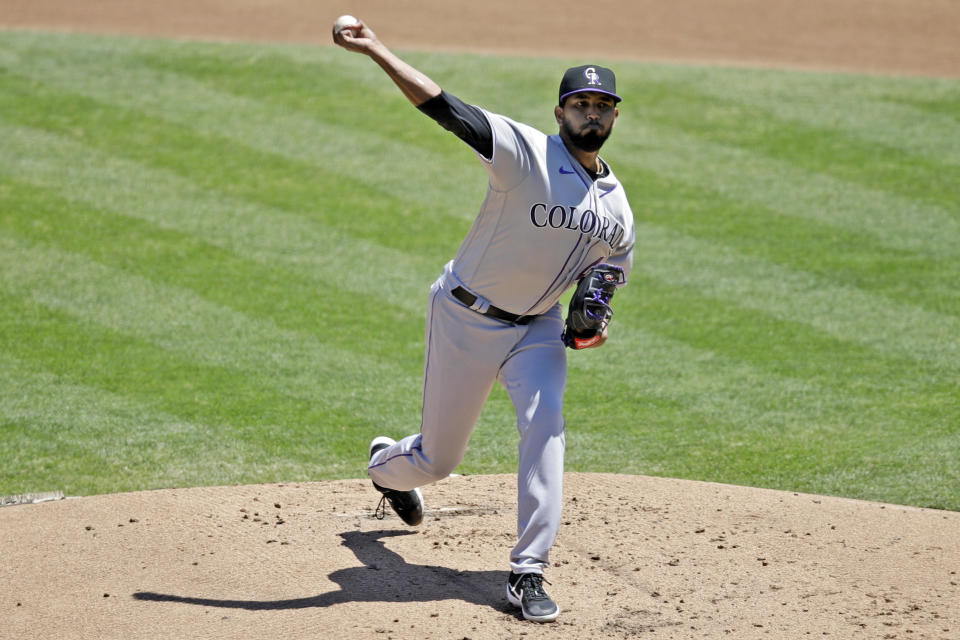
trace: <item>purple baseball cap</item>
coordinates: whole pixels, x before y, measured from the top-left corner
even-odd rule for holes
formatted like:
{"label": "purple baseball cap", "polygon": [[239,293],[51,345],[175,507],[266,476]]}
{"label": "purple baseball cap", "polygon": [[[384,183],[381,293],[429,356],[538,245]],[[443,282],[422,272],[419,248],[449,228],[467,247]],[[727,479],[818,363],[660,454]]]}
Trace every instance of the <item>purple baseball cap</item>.
{"label": "purple baseball cap", "polygon": [[607,68],[596,65],[584,65],[568,69],[564,74],[559,89],[559,104],[563,104],[565,98],[575,93],[586,91],[602,93],[611,96],[617,103],[623,99],[616,93],[616,81],[614,72]]}

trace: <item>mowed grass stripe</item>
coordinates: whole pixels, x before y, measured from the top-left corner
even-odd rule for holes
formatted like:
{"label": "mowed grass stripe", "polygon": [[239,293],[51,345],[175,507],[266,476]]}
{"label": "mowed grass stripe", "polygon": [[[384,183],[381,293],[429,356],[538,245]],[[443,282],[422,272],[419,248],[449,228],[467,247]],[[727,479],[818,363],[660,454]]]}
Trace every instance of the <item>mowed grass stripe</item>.
{"label": "mowed grass stripe", "polygon": [[[705,241],[724,245],[746,255],[830,280],[839,285],[849,286],[938,313],[960,317],[960,289],[955,284],[960,278],[960,261],[934,257],[925,252],[890,247],[875,236],[845,225],[839,227],[825,220],[813,220],[744,200],[717,188],[713,182],[696,183],[670,177],[669,169],[662,174],[652,169],[630,169],[624,173],[624,178],[641,189],[644,195],[641,216],[645,222]],[[638,255],[642,261],[645,239],[641,237]]]}
{"label": "mowed grass stripe", "polygon": [[[371,425],[390,420],[362,401],[375,391],[384,402],[410,407],[413,416],[418,405],[416,398],[420,381],[418,368],[410,366],[403,376],[402,363],[381,360],[372,354],[353,352],[303,332],[285,331],[267,319],[253,318],[198,297],[190,291],[172,287],[112,269],[76,255],[41,246],[28,246],[8,237],[0,238],[3,289],[14,295],[74,319],[74,323],[96,333],[115,333],[119,339],[139,342],[159,360],[161,352],[181,363],[177,368],[198,368],[216,372],[204,384],[207,393],[217,393],[218,383],[243,389],[239,395],[229,397],[229,405],[237,405],[238,414],[267,425],[287,414],[287,404],[307,409],[309,422],[284,421],[293,431],[313,429],[317,424],[350,426],[350,420]],[[329,380],[336,380],[335,393],[328,389]],[[256,398],[256,402],[245,403],[248,394]]]}
{"label": "mowed grass stripe", "polygon": [[[420,215],[417,207],[395,195],[357,183],[345,183],[338,174],[279,153],[249,147],[239,138],[223,137],[197,131],[194,124],[180,124],[75,94],[58,92],[48,87],[8,76],[1,81],[7,93],[0,96],[0,104],[16,104],[16,94],[27,95],[37,108],[22,111],[7,110],[4,119],[11,124],[50,131],[76,143],[145,165],[174,173],[204,189],[253,204],[276,208],[320,222],[331,229],[386,246],[395,246],[416,256],[432,256],[437,263],[438,232],[447,229],[446,245],[456,246],[456,233],[468,226],[467,222],[437,228],[429,226],[428,217]],[[370,218],[379,219],[379,224],[370,224]],[[229,126],[222,133],[232,136]]]}
{"label": "mowed grass stripe", "polygon": [[[735,299],[717,297],[637,272],[631,284],[632,290],[624,290],[619,308],[629,318],[642,319],[642,323],[628,322],[630,329],[659,334],[667,340],[676,340],[707,355],[693,356],[691,362],[720,357],[751,367],[759,378],[774,377],[796,381],[828,398],[836,391],[842,390],[843,399],[838,399],[837,408],[847,401],[877,402],[892,407],[916,394],[948,394],[955,384],[935,361],[918,360],[908,353],[882,354],[867,345],[832,336],[800,318],[785,317],[775,312],[742,307]],[[751,395],[771,386],[747,384],[741,392]],[[858,423],[862,418],[862,407],[852,419]],[[636,345],[637,352],[643,353],[650,345]],[[918,408],[908,401],[903,403],[903,409]],[[960,418],[960,404],[952,408]],[[915,422],[920,416],[909,416],[908,422]],[[940,425],[945,427],[950,423],[943,420]],[[774,398],[770,407],[780,401]]]}
{"label": "mowed grass stripe", "polygon": [[281,265],[306,278],[341,281],[348,266],[349,286],[366,291],[383,302],[422,315],[429,283],[439,272],[440,266],[419,256],[368,242],[297,214],[275,209],[205,189],[173,172],[156,169],[91,148],[68,137],[26,127],[3,125],[0,119],[0,134],[13,160],[0,167],[0,172],[20,181],[53,190],[67,199],[83,203],[92,208],[112,211],[139,218],[161,228],[192,235],[208,243],[253,261]]}
{"label": "mowed grass stripe", "polygon": [[[641,124],[636,135],[617,141],[618,153],[623,154],[624,168],[617,171],[628,178],[632,168],[653,172],[670,179],[712,190],[721,197],[753,204],[793,217],[871,237],[888,247],[938,259],[956,258],[960,253],[956,238],[960,237],[960,221],[955,210],[933,206],[874,188],[865,187],[831,175],[730,145],[699,139],[667,125]],[[771,223],[771,233],[777,233],[776,225]]]}
{"label": "mowed grass stripe", "polygon": [[[191,424],[220,447],[194,448],[190,454],[206,460],[209,470],[200,461],[182,465],[197,472],[186,482],[189,486],[217,483],[313,480],[361,475],[364,447],[374,433],[379,433],[400,415],[402,407],[369,423],[360,415],[373,387],[389,401],[389,390],[375,382],[360,388],[344,389],[334,403],[328,402],[332,389],[319,377],[312,398],[301,398],[277,388],[290,380],[271,380],[265,375],[244,376],[229,368],[200,363],[184,354],[175,354],[156,346],[0,291],[0,301],[15,320],[4,323],[7,330],[0,337],[0,346],[6,354],[24,361],[31,370],[115,395]],[[134,425],[118,428],[110,437],[97,430],[82,435],[105,449],[104,456],[129,457],[118,443],[126,431],[147,418],[133,418]],[[64,475],[69,481],[71,467],[83,464],[83,451],[73,455],[61,448],[62,458],[49,460],[50,476]],[[27,464],[10,470],[13,493],[34,489]],[[93,473],[101,482],[82,486],[79,479],[72,485],[79,494],[106,490],[111,480],[106,469],[99,468]],[[12,438],[24,428],[42,430],[44,425],[26,426],[14,411],[13,417],[0,417],[0,425]],[[144,468],[143,483],[122,488],[166,487],[168,472],[158,474]],[[41,403],[47,390],[40,388],[26,397],[30,403]],[[62,419],[83,431],[85,426],[75,422],[69,411]],[[155,434],[160,447],[166,446],[163,432]],[[18,443],[27,447],[31,437],[18,437]],[[409,416],[402,428],[408,430],[416,415]],[[55,431],[47,431],[46,440],[56,439]]]}
{"label": "mowed grass stripe", "polygon": [[[19,359],[21,376],[53,376],[62,385],[90,390],[90,399],[121,398],[129,407],[143,407],[128,419],[79,421],[69,395],[64,400],[61,417],[48,423],[49,416],[24,414],[17,407],[27,403],[39,408],[55,387],[19,388],[28,395],[8,398],[4,392],[0,423],[12,446],[45,452],[44,477],[61,478],[59,485],[81,494],[106,491],[169,486],[168,482],[182,476],[185,487],[215,483],[256,482],[354,477],[362,472],[362,451],[357,454],[357,431],[374,431],[353,412],[339,415],[325,408],[264,388],[264,379],[245,379],[221,367],[204,365],[138,340],[69,317],[0,290],[0,301],[17,320],[4,324],[16,333],[0,333],[4,357]],[[29,456],[17,455],[22,464],[4,470],[5,485],[14,493],[52,488],[36,485]],[[88,456],[102,448],[101,456],[143,474],[133,485],[111,477],[109,468],[100,466]],[[148,444],[125,445],[127,434],[152,426],[159,428],[154,435],[157,454],[144,451]],[[164,452],[169,448],[190,453],[178,464]],[[88,441],[87,447],[76,450],[69,438]],[[73,474],[88,461],[87,477]],[[183,470],[161,468],[164,459]],[[198,445],[195,440],[206,440],[210,444]]]}
{"label": "mowed grass stripe", "polygon": [[[329,191],[359,191],[361,187],[390,200],[404,202],[393,211],[410,225],[417,225],[424,209],[432,216],[443,215],[469,221],[475,213],[474,205],[464,210],[455,199],[437,200],[436,195],[458,192],[471,177],[481,197],[483,181],[475,166],[468,167],[472,153],[402,101],[402,96],[395,94],[387,105],[382,105],[373,120],[355,128],[325,121],[325,115],[332,110],[350,109],[342,98],[328,95],[326,102],[318,102],[312,111],[301,113],[263,98],[273,90],[269,78],[262,78],[262,84],[252,88],[249,96],[237,95],[192,78],[186,65],[177,72],[147,67],[144,59],[127,57],[121,49],[108,75],[103,72],[104,59],[101,53],[80,51],[65,60],[55,49],[27,47],[15,72],[40,84],[143,115],[188,127],[198,134],[230,139],[238,146],[277,155],[310,166]],[[430,189],[423,189],[423,171],[444,164],[435,151],[398,141],[388,133],[377,133],[383,122],[393,119],[401,126],[427,133],[445,141],[446,150],[465,160],[433,173]],[[346,213],[359,217],[366,207],[357,205]],[[125,126],[120,133],[137,135]],[[416,227],[404,237],[416,234]]]}
{"label": "mowed grass stripe", "polygon": [[634,270],[672,286],[683,287],[787,320],[803,322],[841,340],[868,346],[878,353],[896,356],[936,365],[947,375],[956,375],[960,370],[960,318],[928,311],[866,292],[855,287],[839,284],[830,279],[796,271],[655,225],[640,224],[637,236],[644,237],[644,259],[635,262]]}
{"label": "mowed grass stripe", "polygon": [[[676,86],[695,91],[696,99],[714,105],[719,113],[731,112],[730,106],[739,105],[749,115],[759,110],[774,117],[789,127],[795,122],[818,130],[827,127],[832,131],[842,131],[844,137],[882,148],[894,149],[956,168],[960,163],[960,146],[956,142],[960,137],[960,89],[955,81],[935,78],[888,78],[847,74],[806,73],[798,74],[759,70],[689,68],[678,74],[676,67],[646,67],[648,77],[673,95],[670,88]],[[934,102],[946,106],[953,104],[957,109],[930,109],[929,105]],[[700,114],[703,119],[712,118],[714,111]]]}
{"label": "mowed grass stripe", "polygon": [[[0,352],[0,427],[5,435],[0,441],[0,456],[5,461],[0,470],[0,493],[6,495],[45,490],[62,490],[68,495],[186,486],[203,479],[227,484],[265,464],[293,476],[288,458],[262,460],[261,443],[248,443],[223,425],[191,422],[159,409],[156,397],[135,399],[43,371],[15,358],[6,349]],[[324,465],[322,450],[313,445],[319,465]]]}
{"label": "mowed grass stripe", "polygon": [[[831,127],[824,123],[811,124],[782,118],[772,112],[742,101],[724,100],[681,82],[651,83],[650,109],[644,112],[648,119],[658,124],[679,128],[688,134],[708,142],[734,146],[758,155],[785,162],[808,172],[829,174],[851,184],[860,184],[864,189],[877,190],[937,207],[956,208],[960,202],[955,186],[960,176],[960,165],[950,161],[944,162],[935,154],[911,153],[898,146],[865,141],[847,134],[841,127]],[[870,105],[864,104],[860,108],[867,111]]]}
{"label": "mowed grass stripe", "polygon": [[[362,141],[381,139],[384,157],[389,157],[399,151],[408,151],[411,163],[433,162],[461,146],[439,133],[437,125],[417,113],[380,68],[364,57],[351,55],[338,49],[324,48],[305,49],[310,54],[294,61],[287,54],[291,47],[268,47],[251,53],[242,49],[212,49],[201,47],[180,50],[174,58],[161,52],[140,52],[129,57],[129,65],[138,65],[140,75],[174,78],[176,83],[195,84],[239,105],[253,100],[265,109],[319,121],[335,136],[321,150],[334,156],[350,162],[365,157]],[[362,140],[360,147],[333,146],[344,139],[343,131]],[[452,172],[445,171],[436,178],[455,186],[454,175],[464,175],[452,167]],[[409,171],[410,167],[398,167],[398,171]]]}
{"label": "mowed grass stripe", "polygon": [[[625,308],[625,313],[649,319],[641,328],[628,322],[615,325],[617,339],[607,354],[571,354],[571,392],[578,400],[595,402],[606,409],[586,430],[601,429],[610,412],[642,410],[646,402],[680,411],[669,418],[646,416],[656,423],[708,424],[712,430],[743,435],[754,431],[781,434],[795,431],[802,438],[807,430],[824,427],[854,431],[864,437],[872,433],[908,435],[915,433],[915,424],[924,424],[928,432],[951,432],[960,416],[960,407],[951,399],[956,387],[951,379],[903,358],[881,357],[869,349],[834,340],[801,323],[792,323],[762,313],[745,311],[723,300],[714,299],[643,278],[645,297],[638,307]],[[630,371],[630,377],[584,386],[576,380],[595,380],[597,375],[606,377],[611,369]]]}
{"label": "mowed grass stripe", "polygon": [[[394,349],[415,360],[420,357],[423,348],[409,349],[423,336],[423,317],[392,311],[359,287],[345,287],[341,280],[320,281],[280,265],[244,259],[232,252],[210,244],[192,235],[158,227],[145,221],[62,198],[53,188],[42,188],[12,180],[0,175],[0,228],[32,244],[54,246],[66,252],[82,255],[100,264],[165,285],[189,290],[206,300],[249,316],[269,320],[284,330],[292,330],[358,353],[372,353]],[[357,316],[368,318],[372,323],[357,331]]]}
{"label": "mowed grass stripe", "polygon": [[[429,160],[437,163],[437,155],[463,154],[465,147],[448,136],[436,136],[437,125],[415,113],[379,67],[367,59],[333,47],[172,41],[90,36],[69,37],[70,58],[90,61],[81,63],[94,68],[105,59],[121,61],[120,66],[136,69],[160,82],[179,84],[191,80],[198,91],[212,90],[272,106],[279,113],[295,113],[362,134],[382,135],[387,143],[416,147],[429,153]],[[555,126],[551,102],[556,96],[555,76],[566,61],[526,59],[518,66],[516,58],[405,51],[400,53],[464,99],[479,101],[492,110],[512,108],[524,122],[551,128]],[[64,44],[58,34],[9,34],[7,54],[27,69],[38,56],[59,56]],[[128,93],[118,86],[109,90],[128,99],[138,99],[133,93],[155,90],[154,83],[145,83],[134,77],[131,85],[142,90]],[[529,90],[521,93],[502,92],[504,76]],[[445,165],[443,174],[455,173],[449,184],[456,185],[457,167]],[[437,180],[447,179],[438,173]]]}
{"label": "mowed grass stripe", "polygon": [[863,451],[860,464],[837,465],[823,473],[820,482],[825,486],[836,487],[831,493],[838,496],[847,494],[847,487],[856,486],[863,496],[897,504],[907,504],[940,509],[959,510],[954,491],[960,484],[960,467],[957,463],[957,452],[960,448],[960,434],[952,433],[906,438],[898,446],[880,441]]}
{"label": "mowed grass stripe", "polygon": [[[568,468],[583,468],[604,472],[692,478],[700,480],[910,505],[938,509],[957,510],[955,486],[959,478],[954,454],[960,443],[955,435],[910,438],[911,447],[896,448],[879,437],[866,440],[853,437],[837,438],[839,431],[807,429],[791,437],[767,437],[751,432],[723,437],[716,434],[707,422],[701,431],[692,428],[678,429],[674,424],[658,430],[632,428],[617,436],[617,450],[604,449],[612,435],[598,432],[579,433],[573,424],[568,424],[566,461]],[[640,415],[632,424],[646,425]]]}
{"label": "mowed grass stripe", "polygon": [[[710,326],[700,326],[695,318],[673,323],[668,316],[660,323],[671,328],[639,329],[624,323],[613,326],[614,338],[605,354],[572,354],[567,396],[568,406],[590,406],[595,410],[567,415],[567,464],[572,468],[682,477],[945,508],[957,508],[952,490],[939,480],[958,476],[955,454],[960,438],[955,426],[960,418],[954,384],[948,378],[907,389],[896,388],[904,370],[895,361],[872,358],[850,363],[851,376],[844,380],[843,371],[806,378],[773,372],[761,353],[778,334],[750,345],[750,337],[761,335],[768,326],[759,321],[754,335],[731,340],[726,350],[715,346],[735,329],[709,340]],[[830,352],[809,352],[811,372],[819,364],[828,370],[848,356],[851,350],[840,348],[833,363]],[[644,312],[673,311],[661,301],[671,296],[654,288]],[[913,455],[904,458],[900,451],[909,449]]]}

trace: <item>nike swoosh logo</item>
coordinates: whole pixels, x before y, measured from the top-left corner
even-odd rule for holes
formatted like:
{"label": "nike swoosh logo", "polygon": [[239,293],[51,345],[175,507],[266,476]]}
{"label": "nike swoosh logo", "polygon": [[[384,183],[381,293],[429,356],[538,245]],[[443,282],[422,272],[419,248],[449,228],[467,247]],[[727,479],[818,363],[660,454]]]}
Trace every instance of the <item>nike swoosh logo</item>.
{"label": "nike swoosh logo", "polygon": [[559,173],[565,175],[575,175],[577,171],[569,171],[565,170],[564,166],[559,167]]}

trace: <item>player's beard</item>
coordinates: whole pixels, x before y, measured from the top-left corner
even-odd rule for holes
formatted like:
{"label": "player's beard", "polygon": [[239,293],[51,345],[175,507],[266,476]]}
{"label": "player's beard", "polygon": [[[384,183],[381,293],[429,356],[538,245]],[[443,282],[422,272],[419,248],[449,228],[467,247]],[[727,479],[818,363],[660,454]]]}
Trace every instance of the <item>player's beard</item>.
{"label": "player's beard", "polygon": [[582,151],[591,152],[596,152],[601,148],[612,131],[612,127],[606,131],[602,131],[602,127],[591,126],[587,126],[576,132],[573,127],[567,119],[563,117],[562,126],[567,138],[571,144]]}

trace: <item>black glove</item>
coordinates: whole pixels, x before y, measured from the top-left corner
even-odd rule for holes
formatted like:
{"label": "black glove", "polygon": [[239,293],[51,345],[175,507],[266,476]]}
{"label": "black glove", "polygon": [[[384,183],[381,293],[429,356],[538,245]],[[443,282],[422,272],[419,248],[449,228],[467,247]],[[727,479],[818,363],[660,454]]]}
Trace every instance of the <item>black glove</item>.
{"label": "black glove", "polygon": [[582,276],[570,301],[564,331],[561,337],[567,347],[577,350],[591,346],[598,340],[611,319],[613,312],[610,302],[617,287],[627,282],[622,268],[611,264],[601,263],[592,267]]}

